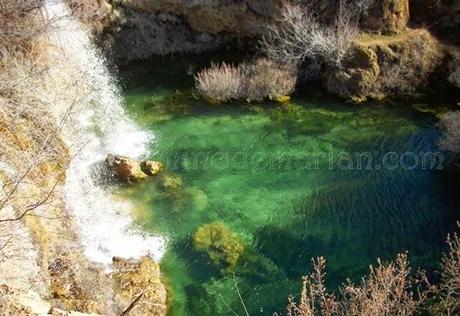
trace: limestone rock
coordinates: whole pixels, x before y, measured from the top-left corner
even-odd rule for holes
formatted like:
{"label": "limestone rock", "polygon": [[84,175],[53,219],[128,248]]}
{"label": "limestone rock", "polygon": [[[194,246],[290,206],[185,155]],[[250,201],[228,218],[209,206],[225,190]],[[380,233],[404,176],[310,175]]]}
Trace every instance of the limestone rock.
{"label": "limestone rock", "polygon": [[117,155],[113,155],[109,154],[106,159],[106,164],[109,169],[113,174],[115,176],[124,181],[129,182],[135,182],[144,180],[159,173],[164,166],[159,162],[153,161],[139,161],[123,156]]}
{"label": "limestone rock", "polygon": [[427,84],[430,76],[442,62],[444,53],[439,44],[427,30],[415,29],[396,35],[387,36],[373,35],[362,35],[355,41],[354,46],[349,55],[343,63],[343,67],[339,69],[329,69],[326,73],[326,85],[329,91],[337,94],[345,98],[360,102],[370,98],[379,100],[388,97],[410,97],[416,94],[417,90]]}
{"label": "limestone rock", "polygon": [[361,28],[369,30],[379,32],[383,34],[389,34],[404,32],[410,17],[409,6],[409,0],[383,0],[381,1],[374,1],[373,5],[362,19],[361,24]]}
{"label": "limestone rock", "polygon": [[160,162],[147,160],[149,161],[143,161],[140,163],[140,167],[142,171],[143,172],[149,176],[153,176],[159,173],[163,167],[163,166]]}
{"label": "limestone rock", "polygon": [[44,301],[35,291],[31,290],[26,291],[13,288],[6,285],[0,285],[0,315],[19,315],[23,316],[42,315],[69,316],[89,316],[91,315],[96,316],[96,314],[89,314],[64,310],[54,307],[48,302]]}
{"label": "limestone rock", "polygon": [[166,12],[175,14],[185,19],[192,30],[198,32],[212,34],[227,33],[244,37],[251,37],[260,34],[263,30],[264,18],[273,14],[274,6],[275,1],[270,0],[262,1],[247,0],[245,1],[229,1],[225,0],[209,1],[176,0],[168,1],[163,0],[157,1],[135,0],[131,0],[122,2],[126,7],[145,12]]}
{"label": "limestone rock", "polygon": [[124,259],[114,257],[113,262],[114,272],[112,272],[112,277],[118,289],[115,294],[116,298],[123,306],[123,313],[129,308],[129,315],[149,316],[147,315],[157,316],[166,315],[167,309],[167,291],[160,278],[160,265],[148,257],[143,257],[137,261]]}

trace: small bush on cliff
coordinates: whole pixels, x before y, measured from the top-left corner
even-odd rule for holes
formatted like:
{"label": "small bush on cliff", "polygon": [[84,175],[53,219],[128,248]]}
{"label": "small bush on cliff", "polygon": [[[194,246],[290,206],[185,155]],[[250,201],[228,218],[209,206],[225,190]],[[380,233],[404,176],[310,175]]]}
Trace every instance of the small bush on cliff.
{"label": "small bush on cliff", "polygon": [[388,95],[407,97],[413,96],[416,92],[418,88],[425,86],[429,83],[429,76],[436,68],[442,60],[442,54],[436,41],[427,30],[421,29],[413,31],[412,36],[408,36],[404,45],[400,47],[399,52],[396,50],[392,53],[398,57],[391,60],[384,61],[380,67],[382,82],[379,88],[381,93]]}
{"label": "small bush on cliff", "polygon": [[203,97],[212,103],[219,103],[239,99],[250,101],[260,101],[265,98],[276,100],[282,100],[284,96],[289,96],[294,90],[297,78],[297,74],[294,68],[277,63],[265,58],[261,58],[252,63],[243,63],[237,66],[230,65],[225,63],[220,64],[212,64],[210,68],[205,69],[196,75],[195,80],[197,89]]}
{"label": "small bush on cliff", "polygon": [[373,1],[367,0],[359,0],[353,1],[343,0],[339,0],[337,6],[336,16],[332,23],[328,24],[322,23],[319,19],[314,1],[308,0],[306,1],[296,1],[292,2],[284,1],[282,7],[278,20],[274,23],[268,26],[268,34],[261,40],[261,47],[265,54],[272,59],[285,63],[293,63],[298,65],[307,60],[319,61],[324,62],[330,65],[340,67],[342,61],[352,46],[352,42],[358,34],[358,24],[361,13],[369,8]]}
{"label": "small bush on cliff", "polygon": [[244,250],[244,246],[241,240],[226,226],[220,222],[212,222],[212,223],[201,226],[196,232],[193,237],[193,245],[195,250],[206,253],[214,264],[216,264],[223,272],[230,271],[235,267]]}

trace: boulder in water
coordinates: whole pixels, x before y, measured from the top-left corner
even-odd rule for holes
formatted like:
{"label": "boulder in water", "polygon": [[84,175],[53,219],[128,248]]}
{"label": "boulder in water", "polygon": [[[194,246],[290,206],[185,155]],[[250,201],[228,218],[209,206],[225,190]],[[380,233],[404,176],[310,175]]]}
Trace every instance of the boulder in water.
{"label": "boulder in water", "polygon": [[163,167],[162,163],[154,161],[146,160],[148,161],[138,161],[125,156],[115,155],[109,154],[106,159],[106,164],[109,169],[115,176],[124,181],[129,182],[135,182],[145,180],[150,177],[154,176],[160,172]]}
{"label": "boulder in water", "polygon": [[163,167],[162,163],[156,161],[146,160],[148,161],[143,161],[140,163],[140,167],[142,171],[143,172],[149,176],[153,176],[159,173]]}

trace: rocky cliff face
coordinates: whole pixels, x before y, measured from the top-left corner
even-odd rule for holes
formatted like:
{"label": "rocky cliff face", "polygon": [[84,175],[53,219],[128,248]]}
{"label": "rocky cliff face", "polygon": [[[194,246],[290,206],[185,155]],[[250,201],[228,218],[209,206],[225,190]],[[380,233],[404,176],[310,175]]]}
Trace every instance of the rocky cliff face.
{"label": "rocky cliff face", "polygon": [[375,1],[367,13],[362,17],[361,26],[363,29],[384,34],[390,34],[399,33],[405,30],[410,17],[409,8],[409,0],[384,0],[382,1]]}
{"label": "rocky cliff face", "polygon": [[[183,0],[162,0],[158,1],[136,0],[100,1],[99,5],[82,3],[77,0],[67,0],[73,10],[80,19],[88,24],[99,39],[102,46],[106,48],[118,62],[125,63],[134,60],[145,59],[155,55],[163,55],[173,53],[197,53],[222,48],[234,39],[255,38],[264,32],[264,25],[276,15],[276,10],[279,0],[209,0],[205,1]],[[91,15],[87,12],[98,12]]]}
{"label": "rocky cliff face", "polygon": [[[132,60],[145,59],[153,55],[161,55],[173,53],[196,53],[221,48],[228,44],[233,39],[244,39],[255,40],[266,31],[265,25],[278,16],[281,0],[209,0],[205,1],[183,0],[161,0],[157,1],[143,0],[135,0],[101,1],[97,9],[94,4],[82,6],[78,0],[67,0],[73,4],[74,11],[91,25],[103,45],[110,50],[117,61],[124,63]],[[364,16],[361,22],[362,28],[368,31],[386,34],[404,31],[409,18],[409,0],[385,0],[376,2]],[[313,7],[317,10],[324,21],[330,20],[338,9],[332,0],[313,0]],[[89,16],[84,12],[98,12]]]}
{"label": "rocky cliff face", "polygon": [[416,89],[428,84],[429,76],[442,64],[445,53],[436,39],[432,37],[430,33],[423,29],[407,30],[395,36],[371,35],[362,35],[356,39],[352,50],[340,69],[329,69],[326,73],[326,85],[329,91],[356,102],[360,102],[370,99],[381,100],[387,96],[404,97],[410,97],[416,93]]}
{"label": "rocky cliff face", "polygon": [[[447,0],[441,5],[439,1],[425,0],[382,0],[373,2],[371,6],[361,17],[360,26],[363,33],[356,42],[342,69],[327,69],[327,86],[330,91],[357,101],[372,98],[380,99],[386,96],[407,96],[411,94],[409,87],[419,87],[425,85],[428,78],[442,62],[443,54],[440,44],[428,31],[407,28],[414,24],[422,24],[434,29],[449,28],[449,32],[440,32],[446,37],[458,42],[458,25],[460,21],[460,12],[459,1]],[[233,39],[255,44],[257,40],[266,30],[265,25],[275,20],[279,12],[281,0],[210,0],[206,1],[184,0],[113,0],[103,5],[106,10],[103,21],[95,29],[105,46],[119,63],[123,64],[133,60],[146,59],[153,55],[161,55],[173,53],[198,53],[225,47]],[[322,0],[310,0],[322,21],[327,22],[334,18],[337,7],[336,1]],[[388,84],[396,77],[399,86]],[[402,65],[396,74],[393,70]]]}

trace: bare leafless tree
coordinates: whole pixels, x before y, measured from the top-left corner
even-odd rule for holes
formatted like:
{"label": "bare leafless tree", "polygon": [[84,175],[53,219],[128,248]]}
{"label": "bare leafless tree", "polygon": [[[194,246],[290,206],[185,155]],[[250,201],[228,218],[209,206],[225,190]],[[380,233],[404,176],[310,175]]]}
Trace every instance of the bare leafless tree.
{"label": "bare leafless tree", "polygon": [[447,239],[448,249],[447,253],[444,254],[441,261],[441,281],[439,287],[440,308],[442,313],[449,316],[452,315],[456,315],[460,314],[460,238],[457,233],[448,235]]}
{"label": "bare leafless tree", "polygon": [[279,17],[275,23],[268,25],[268,33],[261,41],[261,45],[262,51],[270,58],[288,64],[300,64],[308,59],[318,61],[318,60],[334,66],[340,67],[342,61],[351,47],[353,41],[357,35],[359,30],[358,24],[361,14],[365,11],[372,5],[373,1],[369,0],[350,1],[348,0],[338,0],[336,16],[332,23],[325,24],[320,21],[317,13],[313,1],[296,1],[292,3],[284,0]]}

